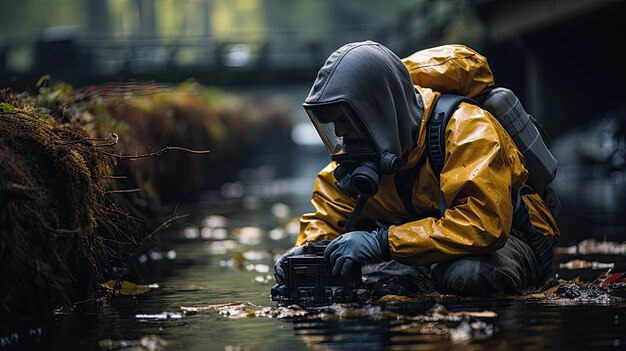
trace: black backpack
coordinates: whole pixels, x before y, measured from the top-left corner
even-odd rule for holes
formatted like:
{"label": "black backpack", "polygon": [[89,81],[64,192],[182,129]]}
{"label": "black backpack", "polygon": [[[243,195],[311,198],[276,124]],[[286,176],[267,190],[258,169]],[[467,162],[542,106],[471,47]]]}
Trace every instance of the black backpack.
{"label": "black backpack", "polygon": [[443,168],[445,156],[445,129],[452,115],[460,103],[465,102],[477,105],[490,112],[500,123],[509,134],[526,160],[525,166],[529,173],[526,184],[535,192],[539,194],[548,206],[554,217],[558,217],[561,205],[554,190],[550,185],[554,179],[559,164],[549,149],[549,139],[540,124],[531,116],[526,113],[519,100],[510,89],[502,88],[496,88],[489,93],[474,99],[454,94],[444,94],[437,100],[427,127],[427,153],[436,174],[440,174]]}
{"label": "black backpack", "polygon": [[[427,149],[425,153],[429,159],[435,173],[440,174],[444,166],[445,154],[445,130],[448,122],[460,103],[464,102],[477,105],[490,112],[500,123],[509,134],[525,158],[526,162],[525,166],[529,173],[526,185],[519,189],[513,198],[514,203],[513,226],[527,235],[529,243],[537,255],[545,271],[549,271],[552,263],[552,248],[550,244],[537,229],[532,226],[528,217],[528,209],[520,197],[525,193],[537,192],[548,206],[552,214],[556,218],[560,211],[561,205],[554,190],[550,185],[556,174],[558,163],[549,149],[549,139],[538,122],[531,116],[526,113],[519,100],[510,89],[502,88],[495,88],[489,93],[473,99],[461,95],[451,94],[442,94],[434,106],[431,117],[427,125]],[[417,172],[417,166],[414,170],[397,176],[396,181],[397,191],[406,209],[412,217],[417,219],[419,215],[413,206],[411,200],[412,185]],[[444,213],[447,207],[443,194],[440,194],[440,217]]]}

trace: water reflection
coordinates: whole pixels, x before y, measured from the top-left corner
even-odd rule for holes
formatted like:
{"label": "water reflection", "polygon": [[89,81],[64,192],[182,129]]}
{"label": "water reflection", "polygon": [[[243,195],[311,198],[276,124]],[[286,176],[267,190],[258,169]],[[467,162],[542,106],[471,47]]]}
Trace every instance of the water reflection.
{"label": "water reflection", "polygon": [[587,125],[569,132],[554,142],[552,148],[554,155],[559,161],[559,167],[554,184],[566,211],[560,220],[564,239],[568,242],[572,242],[590,238],[605,239],[613,241],[626,241],[626,159],[626,110],[621,109],[610,113],[596,121],[592,120]]}

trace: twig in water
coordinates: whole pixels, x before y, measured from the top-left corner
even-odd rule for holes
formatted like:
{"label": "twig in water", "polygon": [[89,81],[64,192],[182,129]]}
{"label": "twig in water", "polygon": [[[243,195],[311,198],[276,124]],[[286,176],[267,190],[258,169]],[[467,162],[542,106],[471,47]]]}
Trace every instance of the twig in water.
{"label": "twig in water", "polygon": [[159,230],[166,228],[174,221],[179,219],[184,218],[189,216],[189,214],[182,214],[184,215],[179,215],[171,218],[164,222],[157,228],[154,231],[149,234],[144,238],[136,243],[136,245],[139,245],[156,234]]}
{"label": "twig in water", "polygon": [[173,146],[165,147],[158,151],[141,155],[116,155],[118,154],[104,152],[104,154],[113,157],[121,159],[126,159],[133,160],[145,158],[155,156],[157,156],[166,151],[175,150],[179,150],[191,153],[198,154],[205,154],[210,152],[210,150],[194,150],[182,147]]}
{"label": "twig in water", "polygon": [[135,188],[133,189],[129,189],[111,190],[105,190],[106,193],[126,193],[139,192],[143,189],[139,188]]}
{"label": "twig in water", "polygon": [[127,179],[127,176],[123,176],[123,175],[121,176],[101,176],[101,178],[106,179]]}

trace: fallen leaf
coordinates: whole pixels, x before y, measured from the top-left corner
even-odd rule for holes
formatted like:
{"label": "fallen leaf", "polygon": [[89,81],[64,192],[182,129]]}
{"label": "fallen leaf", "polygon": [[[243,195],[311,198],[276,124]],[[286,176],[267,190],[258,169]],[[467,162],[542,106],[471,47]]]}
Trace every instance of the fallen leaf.
{"label": "fallen leaf", "polygon": [[[619,272],[621,273],[617,273],[610,275],[609,275],[604,279],[600,285],[601,286],[606,286],[613,283],[620,283],[620,279],[624,276],[624,272]],[[626,277],[624,277],[624,278],[621,282],[626,284]]]}
{"label": "fallen leaf", "polygon": [[238,301],[234,302],[221,304],[217,304],[194,307],[186,306],[180,306],[181,310],[186,311],[184,312],[189,311],[196,312],[204,310],[219,309],[221,308],[235,306],[242,305],[244,304]]}
{"label": "fallen leaf", "polygon": [[157,285],[140,285],[132,283],[127,281],[122,281],[110,280],[100,285],[104,288],[113,293],[113,295],[134,296],[146,293],[150,291],[152,287]]}
{"label": "fallen leaf", "polygon": [[439,304],[435,304],[428,310],[424,316],[419,316],[415,318],[419,320],[430,321],[450,320],[453,321],[468,317],[471,318],[494,318],[498,315],[495,312],[486,310],[484,311],[467,311],[451,312],[446,309],[443,305]]}

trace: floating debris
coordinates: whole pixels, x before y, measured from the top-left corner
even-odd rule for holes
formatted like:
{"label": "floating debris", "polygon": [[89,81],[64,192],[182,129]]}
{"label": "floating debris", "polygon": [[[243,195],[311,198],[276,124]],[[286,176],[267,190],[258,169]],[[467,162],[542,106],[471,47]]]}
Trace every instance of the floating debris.
{"label": "floating debris", "polygon": [[239,243],[233,240],[221,240],[217,241],[208,243],[208,249],[210,253],[215,254],[225,254],[230,251],[240,250],[241,248]]}
{"label": "floating debris", "polygon": [[578,277],[568,281],[558,280],[545,290],[539,293],[527,294],[519,297],[524,300],[537,300],[540,302],[548,302],[563,305],[588,304],[609,304],[615,302],[622,302],[626,296],[626,279],[624,272],[612,274],[604,271],[599,277],[590,282],[581,282]]}
{"label": "floating debris", "polygon": [[577,244],[565,247],[555,247],[555,254],[580,255],[600,254],[621,255],[626,255],[626,242],[621,242],[597,241],[593,239],[591,239],[581,241]]}
{"label": "floating debris", "polygon": [[235,302],[220,304],[207,305],[205,306],[191,307],[181,306],[181,311],[182,309],[185,313],[187,311],[191,311],[196,312],[206,310],[213,310],[231,306],[241,305],[242,303],[238,301],[233,301]]}
{"label": "floating debris", "polygon": [[497,313],[488,310],[482,311],[467,311],[451,312],[446,309],[443,305],[439,304],[435,304],[430,308],[424,316],[419,316],[415,317],[416,320],[425,321],[439,321],[443,320],[450,321],[459,321],[466,318],[493,318],[497,317]]}
{"label": "floating debris", "polygon": [[157,284],[140,285],[126,281],[110,280],[102,284],[99,285],[104,288],[108,291],[113,295],[132,296],[140,295],[148,292],[155,288],[160,286]]}
{"label": "floating debris", "polygon": [[[463,343],[468,342],[473,339],[483,339],[491,337],[495,330],[494,325],[478,320],[464,319],[454,326],[449,326],[440,322],[429,322],[425,323],[419,322],[413,322],[394,327],[389,330],[398,333],[403,333],[423,335],[432,335],[440,337],[448,337],[452,343]],[[412,339],[402,338],[396,336],[392,336],[392,341],[400,341],[399,339],[406,341],[413,341]]]}
{"label": "floating debris", "polygon": [[141,337],[139,340],[120,340],[106,339],[99,341],[98,346],[103,350],[120,350],[125,349],[132,348],[132,350],[153,351],[161,351],[168,345],[167,341],[156,335],[149,335]]}
{"label": "floating debris", "polygon": [[310,313],[296,305],[285,307],[264,307],[254,312],[256,317],[265,317],[281,319],[291,318],[304,316]]}
{"label": "floating debris", "polygon": [[397,320],[405,320],[425,322],[436,321],[446,321],[457,322],[466,318],[493,318],[498,315],[492,311],[480,311],[472,312],[468,311],[454,312],[450,312],[441,304],[436,303],[423,315],[414,316],[388,310],[384,305],[371,305],[359,306],[352,304],[335,304],[324,307],[320,309],[321,313],[316,317],[323,320],[363,319],[380,320],[386,319]]}
{"label": "floating debris", "polygon": [[605,263],[594,261],[593,262],[584,260],[580,260],[573,260],[563,263],[559,263],[559,268],[564,269],[568,269],[572,270],[579,269],[610,269],[614,268],[614,263]]}
{"label": "floating debris", "polygon": [[232,319],[264,317],[280,319],[296,319],[298,323],[306,322],[350,320],[383,320],[396,321],[401,324],[390,329],[393,332],[407,334],[438,335],[448,338],[454,343],[489,337],[494,333],[495,327],[483,319],[494,319],[498,315],[492,311],[465,311],[451,312],[439,304],[434,304],[424,315],[407,315],[385,309],[383,305],[369,305],[361,306],[354,304],[335,304],[313,308],[304,309],[297,305],[293,305],[285,307],[263,307],[237,301],[231,303],[192,307],[181,307],[182,312],[195,314],[201,311],[213,311],[224,317]]}
{"label": "floating debris", "polygon": [[493,335],[495,329],[493,325],[477,318],[494,318],[498,315],[492,311],[482,311],[474,312],[470,311],[450,312],[442,304],[435,304],[423,315],[413,317],[411,323],[398,326],[390,329],[393,332],[448,337],[452,343],[462,343],[467,342],[473,339],[482,339],[487,338]]}
{"label": "floating debris", "polygon": [[307,315],[307,311],[296,305],[284,307],[261,307],[250,304],[245,304],[238,301],[230,303],[193,307],[182,306],[181,310],[186,311],[190,311],[193,313],[210,310],[216,311],[221,315],[231,319],[246,318],[265,317],[281,319],[297,317]]}
{"label": "floating debris", "polygon": [[311,318],[326,321],[331,321],[353,319],[386,320],[405,320],[409,318],[409,316],[384,309],[382,306],[368,305],[360,307],[353,304],[334,304],[332,305],[323,307],[317,314],[311,316]]}
{"label": "floating debris", "polygon": [[202,220],[202,222],[204,227],[215,229],[216,228],[224,228],[228,226],[228,220],[226,217],[217,215],[210,215],[206,217]]}
{"label": "floating debris", "polygon": [[161,320],[162,319],[179,319],[183,317],[184,316],[180,313],[176,312],[161,312],[163,313],[153,314],[137,314],[134,316],[138,319],[157,319]]}
{"label": "floating debris", "polygon": [[244,227],[236,228],[232,231],[233,235],[238,239],[240,243],[247,245],[256,245],[260,244],[263,233],[262,229],[257,227],[247,226],[249,227]]}

